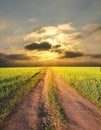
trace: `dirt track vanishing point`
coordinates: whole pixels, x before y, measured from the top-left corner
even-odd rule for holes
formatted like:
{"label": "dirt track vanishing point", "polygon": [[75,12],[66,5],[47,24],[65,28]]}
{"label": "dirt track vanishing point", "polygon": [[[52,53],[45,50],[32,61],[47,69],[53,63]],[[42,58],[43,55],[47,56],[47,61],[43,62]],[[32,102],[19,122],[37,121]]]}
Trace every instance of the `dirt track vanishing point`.
{"label": "dirt track vanishing point", "polygon": [[[4,122],[1,126],[0,130],[101,130],[101,112],[90,102],[81,96],[78,92],[68,85],[61,79],[57,73],[50,69],[47,69],[45,73],[43,74],[41,78],[31,92],[30,92],[26,95],[24,97],[20,104],[19,104],[11,114]],[[49,109],[47,104],[50,102],[48,96],[47,98],[47,94],[51,91],[51,86],[49,83],[50,79],[50,75],[51,75],[57,91],[57,95],[59,103],[61,110],[60,110],[63,114],[65,121],[64,125],[62,124],[64,123],[58,120],[57,111]],[[51,104],[51,108],[56,109],[54,104]],[[55,113],[56,115],[57,116],[52,117],[52,113]]]}

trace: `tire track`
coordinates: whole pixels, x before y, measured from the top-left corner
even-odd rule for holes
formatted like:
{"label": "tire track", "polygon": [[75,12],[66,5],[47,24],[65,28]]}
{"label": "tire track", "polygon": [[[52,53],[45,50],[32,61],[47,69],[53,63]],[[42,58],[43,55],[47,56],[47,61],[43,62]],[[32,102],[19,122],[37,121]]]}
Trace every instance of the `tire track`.
{"label": "tire track", "polygon": [[44,81],[46,74],[45,72],[42,77],[39,81],[34,89],[26,95],[21,103],[17,106],[13,112],[4,122],[0,129],[1,130],[41,130],[42,128],[42,115],[40,115],[41,111],[43,111],[42,104],[42,99],[41,101],[42,95],[42,93],[44,85]]}
{"label": "tire track", "polygon": [[62,112],[61,105],[60,107],[59,101],[57,95],[57,91],[55,85],[54,87],[53,79],[52,77],[50,68],[48,69],[47,70],[47,74],[45,80],[45,86],[43,90],[43,96],[44,106],[44,110],[46,114],[43,118],[43,126],[44,124],[43,130],[68,130],[68,126],[67,121],[66,121],[63,113]]}
{"label": "tire track", "polygon": [[[50,69],[47,69],[45,73],[44,73],[42,77],[32,91],[26,95],[21,103],[17,106],[9,117],[5,120],[0,129],[1,130],[67,130],[66,127],[62,126],[65,125],[61,123],[57,113],[56,108],[54,103],[50,101],[49,97],[46,96],[52,92],[51,89],[51,84],[49,83],[50,77]],[[50,106],[49,104],[50,102]],[[54,117],[53,115],[54,113]]]}
{"label": "tire track", "polygon": [[92,103],[82,97],[77,91],[70,87],[59,77],[57,73],[53,72],[53,75],[54,81],[57,87],[59,99],[60,99],[61,105],[68,119],[68,123],[70,130],[101,130],[101,112],[98,110],[97,109]]}
{"label": "tire track", "polygon": [[[52,92],[52,87],[49,80],[50,80],[50,69],[47,69],[45,73],[42,76],[42,77],[32,91],[25,96],[23,100],[15,109],[12,113],[5,121],[0,129],[1,130],[64,130],[68,129],[68,124],[70,129],[71,130],[100,130],[101,124],[101,114],[92,103],[85,99],[80,95],[72,88],[68,86],[67,85],[56,73],[52,71],[53,75],[54,82],[56,86],[56,92],[58,95],[59,102],[61,106],[62,110],[61,112],[66,120],[66,127],[64,127],[61,123],[57,114],[56,107],[53,101],[52,101],[46,96]],[[56,116],[52,116],[53,113]]]}

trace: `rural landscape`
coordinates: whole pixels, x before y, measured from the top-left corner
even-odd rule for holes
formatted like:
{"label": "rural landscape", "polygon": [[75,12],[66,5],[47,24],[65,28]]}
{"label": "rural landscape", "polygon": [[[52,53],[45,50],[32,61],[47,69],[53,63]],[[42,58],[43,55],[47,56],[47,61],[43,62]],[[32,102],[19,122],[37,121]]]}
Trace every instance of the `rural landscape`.
{"label": "rural landscape", "polygon": [[0,125],[0,129],[3,130],[20,130],[18,129],[25,130],[65,130],[77,130],[81,129],[90,130],[88,129],[100,130],[101,126],[101,76],[100,67],[44,67],[34,67],[30,68],[0,68]]}
{"label": "rural landscape", "polygon": [[101,130],[101,0],[0,0],[0,130]]}

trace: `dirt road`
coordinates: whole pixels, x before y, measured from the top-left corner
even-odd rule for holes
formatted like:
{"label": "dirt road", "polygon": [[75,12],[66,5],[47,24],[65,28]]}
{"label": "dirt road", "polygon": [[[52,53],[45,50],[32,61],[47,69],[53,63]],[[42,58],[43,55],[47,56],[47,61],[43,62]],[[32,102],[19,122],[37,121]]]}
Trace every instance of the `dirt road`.
{"label": "dirt road", "polygon": [[45,72],[42,77],[39,81],[36,86],[29,94],[24,97],[23,101],[19,104],[11,115],[12,116],[9,116],[0,129],[1,130],[41,130],[42,125],[41,120],[42,120],[41,116],[42,106],[42,99],[41,101],[43,87],[44,85],[45,74],[46,76]]}
{"label": "dirt road", "polygon": [[[47,94],[50,93],[51,88],[49,84],[50,74],[50,69],[47,69],[45,73],[44,73],[42,77],[32,91],[24,97],[23,101],[18,105],[9,117],[5,120],[0,129],[1,130],[46,130],[65,130],[61,124],[61,122],[58,122],[58,117],[53,117],[51,116],[54,111],[55,107],[54,105],[50,104],[50,108],[48,108],[49,99],[47,98]],[[56,72],[52,71],[53,80],[55,84],[57,91],[58,98],[59,102],[64,114],[63,115],[67,122],[67,124],[65,125],[69,126],[69,130],[101,130],[101,112],[98,110],[96,108],[92,103],[85,99],[72,88],[67,85],[58,75]],[[55,126],[54,129],[51,127]]]}
{"label": "dirt road", "polygon": [[53,76],[53,77],[57,87],[58,93],[59,98],[62,106],[67,118],[68,118],[68,123],[70,130],[101,130],[101,114],[92,103],[85,99],[77,92],[72,88],[67,85],[54,71]]}

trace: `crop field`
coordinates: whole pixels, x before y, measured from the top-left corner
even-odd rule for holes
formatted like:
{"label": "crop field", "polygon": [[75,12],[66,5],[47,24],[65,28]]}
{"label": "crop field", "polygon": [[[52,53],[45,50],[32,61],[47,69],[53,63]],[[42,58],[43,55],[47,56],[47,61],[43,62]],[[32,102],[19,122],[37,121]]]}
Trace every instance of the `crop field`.
{"label": "crop field", "polygon": [[[40,68],[36,67],[37,68],[0,68],[0,122],[2,122],[5,118],[11,111],[15,105],[17,103],[21,100],[23,95],[32,89],[37,82],[41,76],[41,74],[43,70],[44,69]],[[28,85],[29,80],[31,82]],[[33,79],[32,83],[30,80]]]}
{"label": "crop field", "polygon": [[20,68],[0,68],[0,130],[38,130],[70,130],[68,129],[75,130],[73,129],[79,130],[79,128],[83,128],[86,130],[92,129],[96,130],[100,130],[101,122],[101,76],[100,67],[24,67]]}
{"label": "crop field", "polygon": [[81,94],[86,98],[93,102],[95,104],[96,104],[97,107],[101,108],[101,76],[100,67],[54,67],[53,69],[61,76],[64,81],[72,87],[74,88]]}

